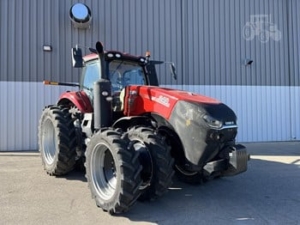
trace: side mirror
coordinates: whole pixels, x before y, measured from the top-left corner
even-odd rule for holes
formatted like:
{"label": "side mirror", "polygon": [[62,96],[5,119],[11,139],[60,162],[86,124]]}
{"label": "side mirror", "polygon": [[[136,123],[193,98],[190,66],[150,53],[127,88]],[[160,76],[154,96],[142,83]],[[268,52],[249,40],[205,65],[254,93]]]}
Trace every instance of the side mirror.
{"label": "side mirror", "polygon": [[74,68],[80,68],[84,66],[84,64],[82,54],[82,50],[80,48],[76,47],[77,48],[72,48],[72,64]]}
{"label": "side mirror", "polygon": [[174,63],[170,63],[170,69],[174,79],[177,80],[176,68],[175,67]]}

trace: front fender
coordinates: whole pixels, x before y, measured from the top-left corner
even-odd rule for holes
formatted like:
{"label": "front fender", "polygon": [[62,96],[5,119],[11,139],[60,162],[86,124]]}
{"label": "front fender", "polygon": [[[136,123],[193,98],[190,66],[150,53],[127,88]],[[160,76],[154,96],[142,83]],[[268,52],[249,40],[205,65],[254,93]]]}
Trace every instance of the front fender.
{"label": "front fender", "polygon": [[125,130],[130,127],[138,125],[149,126],[153,126],[149,117],[143,116],[129,116],[127,117],[123,117],[119,119],[114,123],[112,127],[115,128],[122,128],[120,129]]}
{"label": "front fender", "polygon": [[90,100],[86,93],[83,91],[79,91],[75,92],[66,92],[61,95],[58,102],[59,105],[62,104],[69,102],[73,103],[82,113],[89,113],[93,112],[93,108],[91,104]]}

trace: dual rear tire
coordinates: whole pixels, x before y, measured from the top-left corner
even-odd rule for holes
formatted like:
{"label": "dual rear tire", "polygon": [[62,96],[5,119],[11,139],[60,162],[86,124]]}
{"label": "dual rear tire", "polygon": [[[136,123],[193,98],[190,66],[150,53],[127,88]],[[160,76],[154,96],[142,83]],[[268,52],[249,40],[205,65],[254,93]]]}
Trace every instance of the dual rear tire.
{"label": "dual rear tire", "polygon": [[43,111],[41,118],[39,122],[38,132],[39,146],[39,150],[41,154],[42,161],[44,168],[49,175],[54,175],[58,176],[66,174],[74,169],[76,154],[75,147],[76,149],[76,137],[75,130],[71,116],[68,109],[60,106],[47,106]]}

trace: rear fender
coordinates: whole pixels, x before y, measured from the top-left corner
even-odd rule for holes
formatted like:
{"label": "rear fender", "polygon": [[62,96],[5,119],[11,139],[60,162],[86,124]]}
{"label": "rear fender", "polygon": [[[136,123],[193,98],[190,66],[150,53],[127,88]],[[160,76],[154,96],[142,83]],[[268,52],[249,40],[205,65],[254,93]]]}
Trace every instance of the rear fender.
{"label": "rear fender", "polygon": [[79,91],[75,92],[66,92],[61,95],[58,102],[58,105],[67,105],[71,103],[75,106],[83,113],[89,113],[93,112],[93,108],[91,104],[90,100],[86,93],[83,91]]}

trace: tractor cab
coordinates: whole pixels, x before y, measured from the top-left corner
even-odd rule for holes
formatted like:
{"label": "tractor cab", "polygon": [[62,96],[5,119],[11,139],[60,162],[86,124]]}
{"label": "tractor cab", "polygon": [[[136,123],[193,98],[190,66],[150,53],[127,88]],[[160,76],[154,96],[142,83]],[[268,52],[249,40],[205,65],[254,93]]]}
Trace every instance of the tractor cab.
{"label": "tractor cab", "polygon": [[[117,105],[115,101],[118,101],[121,92],[126,86],[135,84],[136,85],[150,85],[149,79],[147,79],[146,70],[144,65],[131,60],[125,59],[115,59],[104,61],[105,65],[105,69],[101,69],[101,61],[96,53],[88,56],[83,57],[84,63],[80,81],[80,89],[84,91],[89,97],[92,105],[93,103],[94,94],[93,91],[94,87],[94,83],[102,79],[109,80],[111,84],[111,93],[114,100],[113,105]],[[109,51],[106,55],[112,54]]]}
{"label": "tractor cab", "polygon": [[124,96],[124,88],[129,85],[137,85],[158,86],[158,81],[155,66],[156,62],[149,61],[149,53],[146,57],[138,56],[134,56],[116,51],[107,51],[107,52],[90,49],[92,54],[82,57],[80,48],[72,48],[72,53],[73,67],[79,67],[83,68],[79,85],[80,89],[84,91],[89,98],[92,105],[94,101],[94,83],[102,79],[110,81],[111,87],[111,91],[113,111],[122,111],[122,105],[120,97]]}

